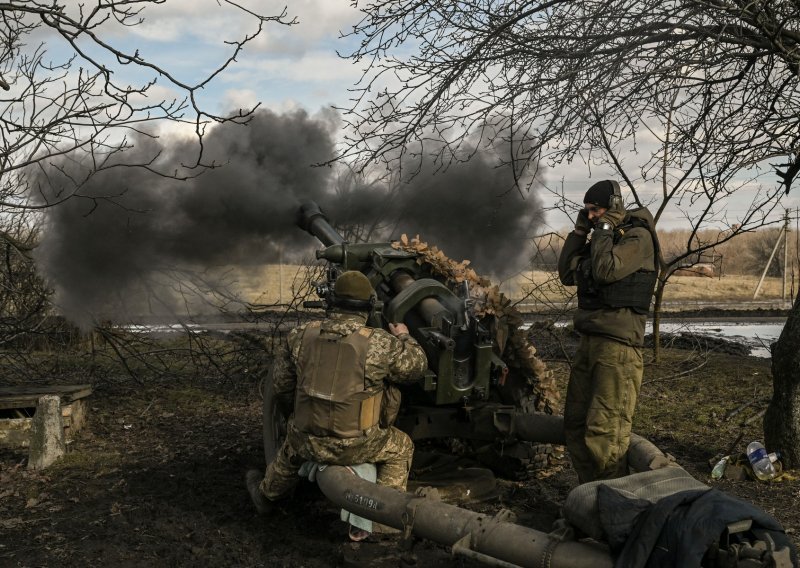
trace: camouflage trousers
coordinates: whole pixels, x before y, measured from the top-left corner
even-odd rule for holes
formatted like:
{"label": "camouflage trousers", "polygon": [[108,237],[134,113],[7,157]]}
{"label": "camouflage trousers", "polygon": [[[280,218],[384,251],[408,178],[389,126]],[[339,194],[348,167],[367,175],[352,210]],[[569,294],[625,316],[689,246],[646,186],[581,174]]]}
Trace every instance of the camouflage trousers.
{"label": "camouflage trousers", "polygon": [[356,438],[316,437],[298,431],[290,421],[287,437],[272,463],[268,465],[265,476],[260,485],[261,492],[270,500],[275,500],[285,496],[293,489],[299,480],[298,472],[303,463],[307,461],[336,465],[352,465],[364,463],[375,463],[377,470],[377,483],[405,491],[413,453],[413,443],[408,435],[393,426],[387,429],[376,427],[366,431],[366,435]]}
{"label": "camouflage trousers", "polygon": [[623,476],[628,474],[627,456],[633,417],[641,384],[643,369],[641,348],[630,346],[604,337],[583,335],[574,359],[566,395],[564,421],[566,444],[574,467],[581,483],[601,479],[609,479]]}

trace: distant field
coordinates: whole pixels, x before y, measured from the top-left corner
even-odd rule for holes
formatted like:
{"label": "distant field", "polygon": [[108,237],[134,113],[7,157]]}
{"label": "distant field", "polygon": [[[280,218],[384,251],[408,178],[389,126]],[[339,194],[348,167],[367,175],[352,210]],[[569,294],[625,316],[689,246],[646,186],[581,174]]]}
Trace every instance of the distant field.
{"label": "distant field", "polygon": [[[288,303],[301,287],[308,271],[307,267],[295,265],[267,265],[237,270],[233,287],[248,301],[264,304]],[[704,277],[675,276],[670,279],[665,294],[665,301],[671,303],[678,302],[690,304],[695,303],[718,302],[724,304],[732,302],[751,302],[759,277],[732,275],[712,278]],[[503,292],[514,300],[528,298],[533,301],[562,302],[570,297],[575,289],[566,289],[558,283],[555,274],[543,271],[529,271],[518,274],[499,283]],[[756,301],[775,304],[780,302],[782,293],[780,278],[766,278]],[[792,297],[792,282],[787,282],[786,297]]]}
{"label": "distant field", "polygon": [[289,303],[304,287],[309,280],[310,268],[305,266],[288,265],[266,265],[258,267],[241,268],[235,271],[235,282],[232,287],[247,301],[260,304],[270,304]]}
{"label": "distant field", "polygon": [[[664,301],[669,302],[751,302],[759,279],[755,276],[730,275],[710,278],[706,277],[678,276],[671,277],[665,290]],[[536,295],[539,290],[543,291],[543,296],[550,299],[563,299],[574,293],[574,288],[564,289],[557,281],[557,274],[545,272],[526,272],[503,284],[503,291],[512,298],[519,298],[529,293]],[[782,296],[782,286],[780,278],[765,278],[756,301],[779,301]],[[792,295],[792,283],[787,283],[786,294],[788,298]]]}

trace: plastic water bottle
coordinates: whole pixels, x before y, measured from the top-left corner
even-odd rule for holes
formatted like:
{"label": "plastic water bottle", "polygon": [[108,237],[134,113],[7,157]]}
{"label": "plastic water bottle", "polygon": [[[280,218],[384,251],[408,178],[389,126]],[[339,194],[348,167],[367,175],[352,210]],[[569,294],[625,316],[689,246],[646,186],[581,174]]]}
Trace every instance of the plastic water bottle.
{"label": "plastic water bottle", "polygon": [[712,470],[711,475],[712,479],[719,479],[723,477],[728,464],[730,460],[730,456],[724,456],[716,463]]}
{"label": "plastic water bottle", "polygon": [[748,459],[758,480],[766,481],[776,477],[776,471],[769,456],[761,443],[757,441],[753,441],[748,446],[746,451]]}

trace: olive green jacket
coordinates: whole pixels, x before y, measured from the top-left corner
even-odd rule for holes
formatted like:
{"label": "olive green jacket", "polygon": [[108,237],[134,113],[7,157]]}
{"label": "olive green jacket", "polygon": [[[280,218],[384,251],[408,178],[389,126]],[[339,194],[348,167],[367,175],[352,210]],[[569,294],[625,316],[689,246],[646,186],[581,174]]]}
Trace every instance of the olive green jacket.
{"label": "olive green jacket", "polygon": [[[592,233],[590,244],[593,277],[599,285],[615,282],[639,270],[657,270],[657,263],[654,236],[646,227],[632,227],[621,234],[614,245],[615,230],[596,229]],[[583,334],[604,336],[632,346],[642,346],[647,315],[638,314],[629,308],[604,308],[596,310],[578,310],[573,319],[575,330]],[[558,268],[560,280],[566,286],[577,286],[576,271],[588,237],[571,232],[567,237],[559,257]],[[646,207],[627,211],[622,226],[632,217],[646,221],[649,227],[654,227],[653,217]]]}

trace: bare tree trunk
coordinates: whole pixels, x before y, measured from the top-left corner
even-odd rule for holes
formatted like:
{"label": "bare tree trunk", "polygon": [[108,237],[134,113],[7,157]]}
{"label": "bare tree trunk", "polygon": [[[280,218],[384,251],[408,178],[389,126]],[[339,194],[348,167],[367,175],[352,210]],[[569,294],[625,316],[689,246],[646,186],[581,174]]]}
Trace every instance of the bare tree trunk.
{"label": "bare tree trunk", "polygon": [[773,347],[772,357],[773,395],[764,418],[765,445],[772,450],[780,450],[785,468],[800,468],[800,296],[793,307],[778,341]]}
{"label": "bare tree trunk", "polygon": [[656,288],[653,309],[653,354],[655,364],[660,364],[661,360],[661,350],[660,327],[662,307],[664,291],[666,284],[666,280],[659,277]]}

